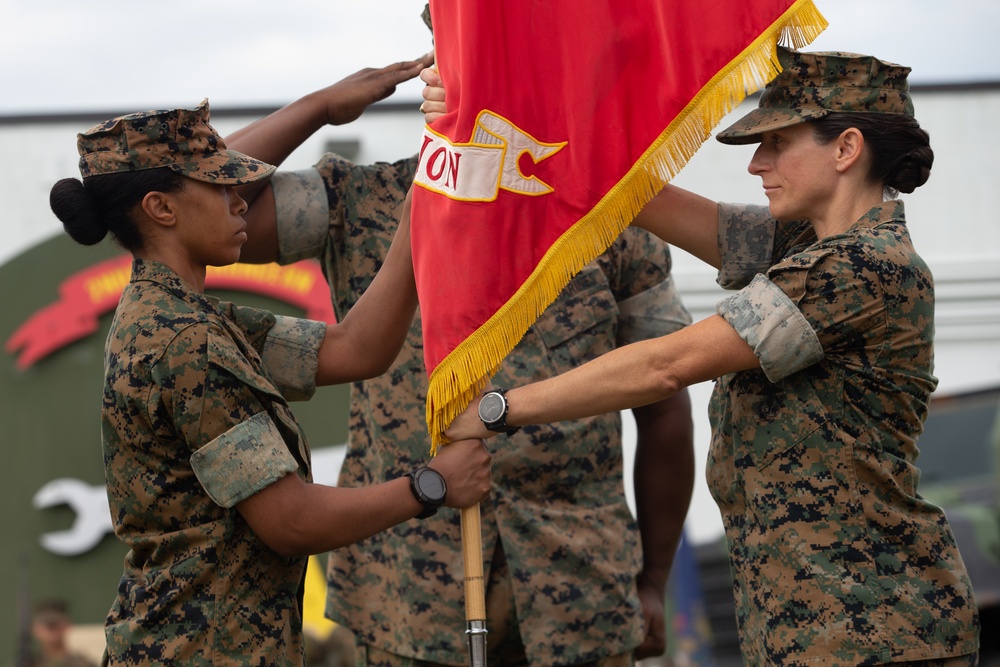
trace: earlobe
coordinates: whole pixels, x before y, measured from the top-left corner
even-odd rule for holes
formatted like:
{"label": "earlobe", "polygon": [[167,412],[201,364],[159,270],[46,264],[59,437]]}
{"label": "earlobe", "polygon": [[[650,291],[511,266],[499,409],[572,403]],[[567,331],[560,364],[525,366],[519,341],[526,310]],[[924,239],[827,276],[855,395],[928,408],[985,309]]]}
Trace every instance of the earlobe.
{"label": "earlobe", "polygon": [[144,196],[140,204],[140,207],[147,217],[155,223],[164,226],[173,226],[176,222],[176,214],[174,202],[170,196],[166,193],[155,191],[151,191]]}

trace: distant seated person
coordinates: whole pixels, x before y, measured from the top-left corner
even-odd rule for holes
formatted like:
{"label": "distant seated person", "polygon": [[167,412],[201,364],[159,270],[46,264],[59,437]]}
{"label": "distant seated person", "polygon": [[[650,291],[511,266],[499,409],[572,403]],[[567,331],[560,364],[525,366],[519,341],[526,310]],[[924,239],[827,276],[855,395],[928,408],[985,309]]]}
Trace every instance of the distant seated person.
{"label": "distant seated person", "polygon": [[72,621],[68,613],[67,605],[63,600],[53,599],[39,602],[36,607],[32,623],[32,636],[36,643],[32,655],[31,667],[96,667],[95,663],[82,655],[71,651],[67,643],[69,632],[72,627]]}

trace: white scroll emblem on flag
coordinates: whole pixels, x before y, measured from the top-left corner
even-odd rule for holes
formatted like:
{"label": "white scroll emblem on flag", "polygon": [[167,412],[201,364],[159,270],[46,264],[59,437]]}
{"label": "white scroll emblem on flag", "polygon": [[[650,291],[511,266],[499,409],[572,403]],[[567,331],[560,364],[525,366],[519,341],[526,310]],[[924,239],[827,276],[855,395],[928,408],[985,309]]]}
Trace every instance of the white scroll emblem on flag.
{"label": "white scroll emblem on flag", "polygon": [[478,115],[471,142],[464,144],[455,144],[425,126],[414,183],[429,190],[459,201],[494,201],[501,189],[530,196],[543,195],[553,191],[551,186],[534,176],[525,176],[517,164],[526,152],[535,164],[553,155],[568,143],[546,143],[538,141],[506,119],[485,109]]}

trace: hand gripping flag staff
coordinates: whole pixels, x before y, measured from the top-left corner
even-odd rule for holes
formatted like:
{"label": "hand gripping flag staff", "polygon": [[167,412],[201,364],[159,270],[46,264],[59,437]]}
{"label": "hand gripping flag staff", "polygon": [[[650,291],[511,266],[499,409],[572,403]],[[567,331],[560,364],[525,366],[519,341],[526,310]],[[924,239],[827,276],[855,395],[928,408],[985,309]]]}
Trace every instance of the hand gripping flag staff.
{"label": "hand gripping flag staff", "polygon": [[[411,212],[411,239],[417,288],[422,314],[425,363],[429,373],[427,419],[434,449],[445,442],[444,429],[483,388],[537,317],[584,266],[607,249],[640,210],[686,163],[726,113],[778,73],[777,43],[801,49],[827,26],[812,0],[590,0],[505,0],[501,2],[430,0],[437,66],[446,90],[448,113],[423,130]],[[473,665],[485,665],[485,621],[478,505],[462,513],[467,621]]]}

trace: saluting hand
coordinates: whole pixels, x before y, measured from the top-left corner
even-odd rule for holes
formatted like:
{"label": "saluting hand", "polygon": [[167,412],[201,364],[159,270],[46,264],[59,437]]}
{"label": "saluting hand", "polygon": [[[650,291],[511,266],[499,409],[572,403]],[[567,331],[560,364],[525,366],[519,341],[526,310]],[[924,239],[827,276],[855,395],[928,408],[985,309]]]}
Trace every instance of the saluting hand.
{"label": "saluting hand", "polygon": [[434,56],[432,52],[415,60],[399,62],[380,68],[365,68],[316,93],[325,97],[327,112],[327,123],[331,125],[340,125],[354,121],[363,113],[368,106],[391,95],[399,84],[417,77],[420,72],[432,64]]}

